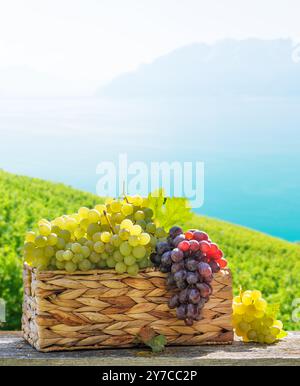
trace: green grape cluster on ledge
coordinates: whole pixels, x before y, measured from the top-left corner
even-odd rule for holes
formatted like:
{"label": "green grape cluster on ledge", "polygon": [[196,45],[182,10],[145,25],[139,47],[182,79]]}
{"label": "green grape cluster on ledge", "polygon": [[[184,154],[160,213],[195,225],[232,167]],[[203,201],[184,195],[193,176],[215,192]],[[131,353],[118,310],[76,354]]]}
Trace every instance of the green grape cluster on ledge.
{"label": "green grape cluster on ledge", "polygon": [[51,221],[43,219],[38,222],[38,231],[27,232],[24,247],[24,262],[40,270],[64,270],[71,273],[77,271],[87,271],[95,269],[114,269],[118,274],[127,273],[134,276],[141,270],[152,265],[149,257],[154,250],[157,242],[166,240],[167,234],[162,227],[157,227],[154,221],[152,209],[147,206],[147,200],[139,196],[127,196],[122,199],[109,199],[103,204],[96,205],[93,209],[82,207],[76,213],[59,217]]}
{"label": "green grape cluster on ledge", "polygon": [[242,291],[241,289],[239,296],[236,296],[233,300],[233,324],[236,334],[243,339],[244,342],[249,342],[251,341],[263,344],[270,344],[275,343],[278,339],[282,339],[287,335],[283,328],[283,323],[275,318],[279,308],[279,305],[268,305],[261,292],[257,290],[252,290]]}

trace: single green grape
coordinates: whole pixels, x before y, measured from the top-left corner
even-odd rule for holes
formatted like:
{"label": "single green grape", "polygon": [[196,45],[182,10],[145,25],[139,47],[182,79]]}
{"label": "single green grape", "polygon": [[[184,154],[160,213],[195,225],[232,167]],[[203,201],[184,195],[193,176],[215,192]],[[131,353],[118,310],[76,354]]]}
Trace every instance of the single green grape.
{"label": "single green grape", "polygon": [[40,224],[38,228],[39,228],[39,231],[40,235],[44,236],[48,236],[51,232],[51,228],[50,224],[44,223],[42,224]]}
{"label": "single green grape", "polygon": [[139,210],[135,212],[134,217],[134,218],[136,221],[143,220],[145,219],[145,215],[144,211],[140,210]]}
{"label": "single green grape", "polygon": [[144,258],[138,261],[139,268],[140,267],[142,269],[143,269],[149,266],[149,262],[148,258]]}
{"label": "single green grape", "polygon": [[114,234],[113,236],[112,234],[111,241],[112,245],[115,247],[119,247],[122,242],[122,241],[119,235],[118,234]]}
{"label": "single green grape", "polygon": [[142,231],[145,231],[146,229],[147,224],[145,220],[138,220],[137,222],[136,220],[136,225],[139,225],[142,229]]}
{"label": "single green grape", "polygon": [[66,271],[72,273],[70,272],[75,272],[77,269],[77,265],[71,261],[67,261],[65,264],[65,269]]}
{"label": "single green grape", "polygon": [[244,315],[244,321],[248,323],[251,323],[254,319],[254,315],[247,313]]}
{"label": "single green grape", "polygon": [[56,234],[54,233],[50,233],[47,238],[47,241],[48,245],[53,246],[55,246],[57,243],[58,238]]}
{"label": "single green grape", "polygon": [[134,264],[127,267],[127,273],[132,276],[136,276],[138,274],[139,270],[139,266],[136,264]]}
{"label": "single green grape", "polygon": [[92,239],[94,242],[101,241],[101,232],[96,232],[98,233],[94,233],[92,237]]}
{"label": "single green grape", "polygon": [[131,197],[131,201],[134,205],[135,206],[139,207],[143,205],[143,199],[140,195],[136,195]]}
{"label": "single green grape", "polygon": [[72,244],[71,248],[72,252],[77,253],[81,253],[81,249],[82,247],[80,243],[76,243],[76,242]]}
{"label": "single green grape", "polygon": [[80,227],[81,228],[76,228],[78,229],[74,230],[74,235],[77,240],[80,239],[85,236],[85,232],[86,233],[84,229]]}
{"label": "single green grape", "polygon": [[84,257],[84,258],[88,258],[89,257],[91,252],[89,248],[90,247],[84,246],[81,247],[81,252]]}
{"label": "single green grape", "polygon": [[89,211],[90,211],[89,208],[85,207],[81,207],[78,211],[78,213],[79,217],[83,219],[88,217]]}
{"label": "single green grape", "polygon": [[90,251],[93,251],[94,246],[94,242],[90,240],[87,240],[84,244],[84,246],[89,248]]}
{"label": "single green grape", "polygon": [[100,253],[92,252],[89,257],[89,259],[91,262],[96,264],[97,263],[101,260],[101,255],[99,254]]}
{"label": "single green grape", "polygon": [[59,234],[59,237],[63,239],[64,239],[65,243],[68,243],[70,241],[71,237],[71,233],[67,230],[61,230]]}
{"label": "single green grape", "polygon": [[77,244],[78,242],[81,246],[85,245],[88,240],[86,237],[81,237],[81,238],[77,240]]}
{"label": "single green grape", "polygon": [[140,259],[144,258],[146,254],[146,248],[142,245],[138,245],[140,246],[137,246],[132,249],[132,253],[135,258]]}
{"label": "single green grape", "polygon": [[95,209],[91,209],[93,210],[89,210],[88,215],[88,220],[92,223],[96,223],[100,221],[101,216],[99,212]]}
{"label": "single green grape", "polygon": [[88,219],[89,218],[83,218],[85,219],[81,219],[79,224],[81,229],[85,230],[86,231],[90,223]]}
{"label": "single green grape", "polygon": [[111,228],[110,228],[109,224],[102,224],[100,225],[101,233],[104,232],[111,232]]}
{"label": "single green grape", "polygon": [[126,264],[123,262],[117,262],[115,266],[115,270],[118,274],[122,274],[126,272],[127,268]]}
{"label": "single green grape", "polygon": [[58,235],[61,230],[61,228],[53,224],[51,224],[51,232],[57,235]]}
{"label": "single green grape", "polygon": [[251,294],[248,294],[244,293],[242,299],[242,303],[247,306],[251,305],[252,303],[252,299]]}
{"label": "single green grape", "polygon": [[110,204],[110,208],[113,213],[116,213],[120,212],[121,208],[122,205],[120,201],[116,200],[113,200]]}
{"label": "single green grape", "polygon": [[130,230],[130,235],[135,236],[139,236],[142,232],[142,228],[138,225],[134,225]]}
{"label": "single green grape", "polygon": [[[70,232],[74,232],[77,227],[78,227],[78,223],[76,219],[71,217],[69,217],[69,219],[67,221],[67,228]],[[79,219],[78,220],[79,222]]]}
{"label": "single green grape", "polygon": [[39,247],[38,247],[33,250],[33,254],[36,259],[42,259],[44,256],[44,252],[45,248]]}
{"label": "single green grape", "polygon": [[156,232],[156,225],[153,223],[151,222],[147,224],[146,228],[146,232],[153,234],[157,233]]}
{"label": "single green grape", "polygon": [[127,229],[120,229],[119,234],[118,234],[120,238],[120,239],[124,241],[129,239],[130,233]]}
{"label": "single green grape", "polygon": [[151,219],[152,218],[154,214],[153,215],[153,210],[151,208],[146,207],[142,209],[144,210],[143,211],[145,215],[146,220],[147,219]]}
{"label": "single green grape", "polygon": [[66,269],[65,268],[65,262],[63,261],[58,261],[57,259],[56,264],[57,269],[62,270]]}
{"label": "single green grape", "polygon": [[130,266],[136,263],[136,259],[131,255],[127,256],[125,256],[124,259],[124,263],[128,266]]}
{"label": "single green grape", "polygon": [[272,326],[269,331],[269,333],[273,336],[277,337],[278,336],[280,332],[280,328],[276,326]]}
{"label": "single green grape", "polygon": [[84,259],[84,256],[80,253],[75,253],[73,259],[72,257],[72,261],[76,264],[77,264]]}
{"label": "single green grape", "polygon": [[265,326],[266,325],[267,327],[271,327],[273,325],[274,321],[275,320],[271,317],[265,317],[263,322]]}
{"label": "single green grape", "polygon": [[108,267],[110,268],[114,268],[116,264],[116,262],[112,256],[110,257],[106,260],[106,262]]}
{"label": "single green grape", "polygon": [[105,245],[105,252],[106,252],[111,255],[114,251],[115,249],[115,248],[112,244],[108,243],[107,243]]}
{"label": "single green grape", "polygon": [[101,232],[101,228],[99,224],[96,223],[92,223],[88,225],[87,230],[87,234],[92,237],[95,233]]}
{"label": "single green grape", "polygon": [[108,253],[104,252],[102,253],[101,254],[101,259],[103,260],[107,260],[109,257]]}
{"label": "single green grape", "polygon": [[101,241],[105,243],[109,243],[111,239],[112,234],[108,232],[103,232],[101,235]]}
{"label": "single green grape", "polygon": [[247,334],[247,338],[250,340],[255,341],[257,337],[257,334],[255,330],[251,329],[252,330],[249,330]]}
{"label": "single green grape", "polygon": [[102,226],[105,225],[109,225],[108,220],[109,219],[110,221],[111,217],[111,216],[107,211],[106,209],[106,215],[102,214],[101,217],[100,222]]}
{"label": "single green grape", "polygon": [[88,259],[84,259],[78,263],[80,264],[78,265],[80,270],[83,271],[87,271],[91,269],[91,263]]}
{"label": "single green grape", "polygon": [[133,225],[132,221],[128,219],[124,219],[121,223],[120,225],[120,229],[125,229],[130,231],[130,230],[133,226]]}
{"label": "single green grape", "polygon": [[100,214],[101,216],[106,209],[106,206],[103,204],[99,204],[95,206],[95,208]]}
{"label": "single green grape", "polygon": [[35,240],[35,245],[38,247],[45,247],[47,244],[47,238],[44,236],[40,235],[36,237]]}
{"label": "single green grape", "polygon": [[238,326],[240,330],[244,333],[247,333],[251,328],[250,324],[247,323],[242,321],[243,322],[240,322]]}
{"label": "single green grape", "polygon": [[235,313],[239,315],[243,315],[245,313],[246,309],[245,305],[244,305],[241,303],[233,303],[233,309]]}
{"label": "single green grape", "polygon": [[103,269],[107,267],[106,260],[103,260],[101,259],[98,264],[97,264],[100,269]]}
{"label": "single green grape", "polygon": [[157,241],[156,237],[155,237],[151,235],[150,236],[150,246],[153,248],[155,248],[157,243]]}
{"label": "single green grape", "polygon": [[51,246],[49,245],[44,248],[44,253],[45,257],[50,258],[54,256],[55,254],[55,249]]}
{"label": "single green grape", "polygon": [[120,224],[124,219],[124,215],[123,217],[122,213],[113,213],[112,217],[111,218],[111,222],[114,224]]}
{"label": "single green grape", "polygon": [[61,230],[65,225],[65,220],[61,217],[57,217],[59,218],[54,219],[52,223],[54,223],[52,224],[60,228]]}
{"label": "single green grape", "polygon": [[138,236],[131,236],[133,235],[129,236],[128,242],[130,246],[134,247],[140,244],[140,241]]}
{"label": "single green grape", "polygon": [[270,344],[271,344],[275,343],[276,339],[277,338],[271,335],[265,335],[265,343]]}
{"label": "single green grape", "polygon": [[122,262],[124,258],[122,254],[121,254],[119,250],[116,250],[115,252],[114,250],[113,257],[116,262]]}
{"label": "single green grape", "polygon": [[64,249],[66,244],[65,240],[59,237],[58,237],[56,245],[56,247],[59,251],[60,250]]}
{"label": "single green grape", "polygon": [[132,214],[133,214],[133,205],[132,205],[128,203],[124,203],[121,208],[121,212],[124,216],[128,216]]}
{"label": "single green grape", "polygon": [[35,242],[35,238],[36,236],[35,232],[31,231],[29,232],[27,232],[25,237],[25,241],[28,242],[34,243]]}
{"label": "single green grape", "polygon": [[35,248],[35,244],[32,242],[26,242],[23,247],[23,250],[26,251],[31,251]]}
{"label": "single green grape", "polygon": [[94,251],[98,253],[103,253],[105,250],[105,244],[101,241],[97,241],[94,245]]}
{"label": "single green grape", "polygon": [[64,253],[65,251],[64,250],[60,250],[56,252],[55,256],[57,261],[61,262],[64,261]]}
{"label": "single green grape", "polygon": [[151,240],[151,238],[149,234],[147,233],[141,233],[140,237],[139,235],[140,243],[140,244],[145,246],[149,244]]}
{"label": "single green grape", "polygon": [[265,310],[267,306],[267,302],[264,299],[260,298],[262,299],[257,299],[254,303],[255,308],[259,311],[263,311]]}
{"label": "single green grape", "polygon": [[131,254],[132,250],[132,248],[129,244],[128,241],[124,241],[120,246],[120,251],[123,256],[127,256]]}
{"label": "single green grape", "polygon": [[73,259],[74,255],[72,251],[68,250],[66,252],[65,250],[63,256],[65,261],[69,261]]}

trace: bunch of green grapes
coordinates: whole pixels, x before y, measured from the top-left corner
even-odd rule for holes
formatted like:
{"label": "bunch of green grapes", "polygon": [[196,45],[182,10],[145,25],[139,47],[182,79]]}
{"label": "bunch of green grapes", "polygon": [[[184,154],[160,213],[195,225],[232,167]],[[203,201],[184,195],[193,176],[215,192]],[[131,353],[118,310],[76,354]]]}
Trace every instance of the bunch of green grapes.
{"label": "bunch of green grapes", "polygon": [[166,240],[167,235],[164,229],[156,226],[153,220],[153,212],[147,205],[147,200],[139,196],[129,196],[122,199],[108,199],[105,204],[96,205],[93,209],[81,207],[76,214],[62,216],[50,221],[43,219],[38,222],[38,232],[27,232],[24,247],[24,259],[26,263],[41,270],[66,270],[67,272],[84,271],[95,269],[114,269],[118,274],[127,273],[135,276],[139,270],[151,266],[150,255],[154,250],[157,242]]}
{"label": "bunch of green grapes", "polygon": [[261,292],[256,290],[251,291],[249,290],[243,292],[241,291],[239,296],[235,297],[233,301],[233,324],[236,334],[242,338],[244,342],[254,341],[254,342],[270,344],[274,343],[279,339],[287,335],[283,330],[283,325],[280,320],[276,320],[274,311],[268,305],[265,299],[263,299]]}

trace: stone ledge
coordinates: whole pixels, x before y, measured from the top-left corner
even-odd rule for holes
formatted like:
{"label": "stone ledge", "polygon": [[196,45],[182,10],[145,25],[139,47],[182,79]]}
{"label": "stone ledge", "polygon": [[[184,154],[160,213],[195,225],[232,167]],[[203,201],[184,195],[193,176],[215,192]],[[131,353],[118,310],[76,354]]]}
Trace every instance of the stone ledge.
{"label": "stone ledge", "polygon": [[112,349],[66,352],[40,353],[28,345],[22,338],[19,332],[5,332],[0,332],[0,366],[11,366],[66,365],[83,366],[87,365],[100,366],[116,366],[121,365],[134,366],[143,365],[166,366],[170,365],[177,366],[183,366],[192,365],[199,366],[208,365],[212,366],[217,365],[269,365],[273,366],[278,365],[289,365],[300,366],[300,332],[290,332],[285,339],[274,345],[267,346],[255,344],[246,344],[237,341],[233,345],[225,346],[169,347],[162,354],[154,354],[142,349]]}

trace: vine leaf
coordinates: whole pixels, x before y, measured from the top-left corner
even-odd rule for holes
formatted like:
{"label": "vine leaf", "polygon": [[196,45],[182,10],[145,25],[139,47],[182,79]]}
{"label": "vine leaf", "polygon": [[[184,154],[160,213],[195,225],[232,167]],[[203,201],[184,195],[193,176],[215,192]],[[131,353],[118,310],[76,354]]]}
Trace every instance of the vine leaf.
{"label": "vine leaf", "polygon": [[189,202],[186,198],[178,197],[166,197],[163,188],[149,194],[147,201],[149,207],[153,210],[154,216],[158,225],[164,227],[166,230],[175,225],[182,225],[191,220],[192,218],[192,212],[190,207]]}
{"label": "vine leaf", "polygon": [[166,346],[167,341],[164,335],[156,335],[156,333],[151,327],[147,327],[147,326],[142,328],[139,332],[138,337],[139,341],[140,341],[152,349],[152,352],[156,353],[161,352],[165,349],[165,344]]}

